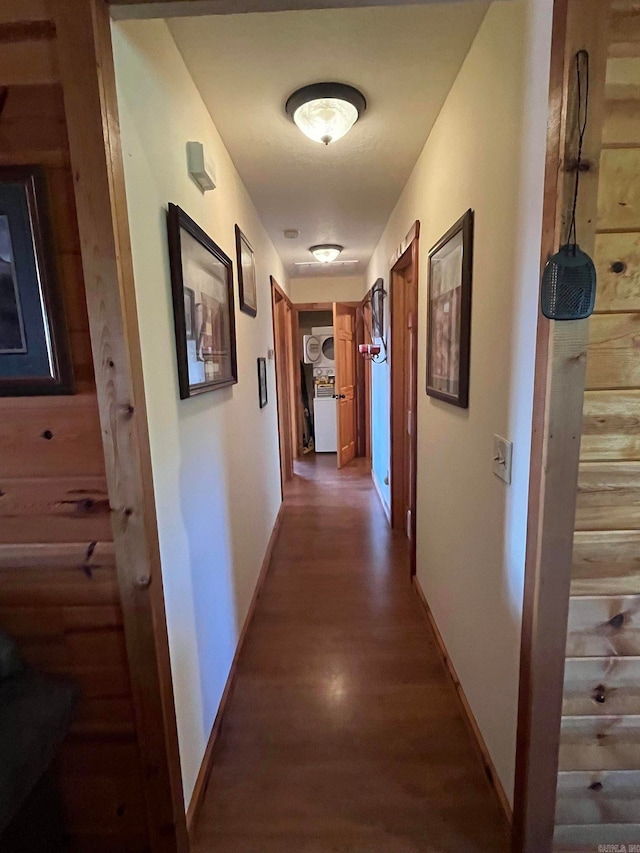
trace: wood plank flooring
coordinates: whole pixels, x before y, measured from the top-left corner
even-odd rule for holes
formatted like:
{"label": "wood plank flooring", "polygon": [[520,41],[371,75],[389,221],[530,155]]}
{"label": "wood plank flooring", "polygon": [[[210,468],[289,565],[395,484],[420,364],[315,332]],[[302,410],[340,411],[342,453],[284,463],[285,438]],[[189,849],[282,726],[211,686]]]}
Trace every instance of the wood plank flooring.
{"label": "wood plank flooring", "polygon": [[194,853],[429,853],[438,851],[507,853],[507,828],[478,759],[428,625],[409,581],[407,541],[390,532],[367,470],[358,463],[337,472],[333,454],[302,461],[287,492],[281,530],[268,575],[239,662],[237,680],[215,749],[214,766],[194,835]]}

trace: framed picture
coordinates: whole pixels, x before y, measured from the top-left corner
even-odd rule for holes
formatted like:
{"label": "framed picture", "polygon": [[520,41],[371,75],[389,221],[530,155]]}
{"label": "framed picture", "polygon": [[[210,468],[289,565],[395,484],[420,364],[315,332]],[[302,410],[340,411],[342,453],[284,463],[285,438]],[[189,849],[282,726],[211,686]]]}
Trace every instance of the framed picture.
{"label": "framed picture", "polygon": [[384,337],[384,298],[386,295],[384,288],[384,282],[382,278],[378,278],[372,287],[371,294],[372,338],[377,339]]}
{"label": "framed picture", "polygon": [[29,396],[73,393],[72,363],[64,318],[63,304],[54,261],[46,200],[47,194],[43,169],[33,166],[0,167],[0,396]]}
{"label": "framed picture", "polygon": [[168,235],[180,395],[182,399],[237,383],[237,367],[232,262],[205,232],[177,205],[168,204]]}
{"label": "framed picture", "polygon": [[468,408],[473,260],[473,236],[474,214],[469,209],[429,252],[427,372],[426,390],[428,395],[443,400],[461,408]]}
{"label": "framed picture", "polygon": [[262,357],[257,359],[258,382],[259,394],[259,406],[261,409],[265,407],[268,401],[267,392],[267,364],[265,358]]}
{"label": "framed picture", "polygon": [[254,318],[257,314],[257,287],[254,252],[251,245],[237,224],[235,230],[238,277],[240,309]]}

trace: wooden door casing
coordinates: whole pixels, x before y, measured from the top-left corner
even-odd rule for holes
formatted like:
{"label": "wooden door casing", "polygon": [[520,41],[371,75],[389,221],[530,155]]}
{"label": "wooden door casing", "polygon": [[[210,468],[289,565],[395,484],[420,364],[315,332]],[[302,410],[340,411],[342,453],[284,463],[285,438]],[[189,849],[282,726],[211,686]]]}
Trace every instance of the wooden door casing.
{"label": "wooden door casing", "polygon": [[391,518],[393,527],[404,532],[411,542],[410,556],[411,575],[415,575],[416,559],[416,490],[417,468],[417,345],[419,272],[418,268],[420,223],[416,222],[393,259],[390,277],[391,327],[390,365],[391,375]]}
{"label": "wooden door casing", "polygon": [[295,397],[292,393],[293,380],[292,375],[292,313],[288,298],[273,277],[271,277],[272,295],[272,309],[276,387],[280,460],[281,486],[284,491],[284,485],[292,479],[294,474],[293,464],[294,456],[295,412],[293,404]]}
{"label": "wooden door casing", "polygon": [[342,303],[333,303],[336,376],[338,455],[338,468],[344,467],[355,458],[357,437],[356,394],[355,332],[356,322],[356,307]]}

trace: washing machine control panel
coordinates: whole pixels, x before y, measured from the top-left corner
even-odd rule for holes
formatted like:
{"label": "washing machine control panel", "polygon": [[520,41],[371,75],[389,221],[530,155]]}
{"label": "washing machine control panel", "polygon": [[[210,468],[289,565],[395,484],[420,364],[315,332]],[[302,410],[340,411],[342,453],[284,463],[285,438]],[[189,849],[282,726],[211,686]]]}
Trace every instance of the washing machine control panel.
{"label": "washing machine control panel", "polygon": [[335,369],[331,368],[314,368],[313,372],[314,380],[315,397],[319,399],[333,397],[335,392]]}

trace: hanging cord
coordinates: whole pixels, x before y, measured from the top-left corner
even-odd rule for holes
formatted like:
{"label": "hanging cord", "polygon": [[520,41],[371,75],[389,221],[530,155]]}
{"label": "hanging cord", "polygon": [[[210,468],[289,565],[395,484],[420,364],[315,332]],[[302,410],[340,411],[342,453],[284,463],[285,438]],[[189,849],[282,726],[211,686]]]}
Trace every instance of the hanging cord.
{"label": "hanging cord", "polygon": [[571,221],[568,237],[568,242],[573,248],[573,253],[575,257],[577,246],[577,228],[576,219],[579,194],[580,179],[584,164],[582,159],[585,135],[588,123],[590,78],[589,71],[589,52],[583,49],[577,52],[575,59],[577,79],[577,121],[579,136],[577,158],[575,166],[576,171]]}

